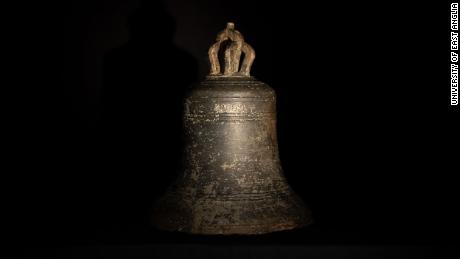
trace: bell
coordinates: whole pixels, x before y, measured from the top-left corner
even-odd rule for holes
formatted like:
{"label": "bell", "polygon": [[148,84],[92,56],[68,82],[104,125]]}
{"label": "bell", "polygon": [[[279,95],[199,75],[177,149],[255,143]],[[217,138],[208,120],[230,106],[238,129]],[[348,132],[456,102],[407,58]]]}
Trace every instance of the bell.
{"label": "bell", "polygon": [[[185,134],[185,165],[182,174],[163,196],[154,204],[153,225],[162,230],[187,232],[197,234],[258,234],[291,229],[307,225],[312,222],[311,213],[286,182],[279,159],[276,129],[275,91],[266,84],[250,76],[250,69],[255,57],[255,53],[251,46],[245,42],[242,35],[234,28],[234,23],[228,23],[226,28],[218,34],[216,41],[209,49],[209,57],[211,65],[210,73],[205,80],[193,88],[186,98],[183,118]],[[224,54],[224,70],[221,70],[218,55],[223,42],[227,42]],[[244,58],[240,66],[240,60],[242,53]]]}

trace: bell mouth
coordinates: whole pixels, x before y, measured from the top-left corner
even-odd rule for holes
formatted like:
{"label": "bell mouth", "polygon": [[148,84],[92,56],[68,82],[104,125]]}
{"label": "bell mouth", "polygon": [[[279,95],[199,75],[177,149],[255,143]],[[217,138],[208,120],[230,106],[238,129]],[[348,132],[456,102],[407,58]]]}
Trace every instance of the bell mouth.
{"label": "bell mouth", "polygon": [[207,235],[256,235],[291,230],[306,227],[314,222],[311,212],[308,207],[304,204],[296,194],[289,190],[271,198],[259,199],[256,197],[247,197],[244,200],[240,199],[231,200],[224,197],[215,197],[211,199],[187,200],[187,195],[175,192],[169,193],[157,202],[152,219],[153,226],[160,230],[175,232],[183,232],[192,234]]}
{"label": "bell mouth", "polygon": [[159,230],[163,231],[174,232],[179,232],[186,233],[194,235],[211,236],[245,236],[264,235],[281,232],[288,231],[305,228],[314,223],[313,218],[310,218],[301,224],[286,224],[260,225],[252,225],[251,227],[241,226],[230,226],[219,230],[211,229],[203,229],[199,231],[190,230],[185,228],[168,228],[163,225],[158,225],[155,223],[152,225]]}

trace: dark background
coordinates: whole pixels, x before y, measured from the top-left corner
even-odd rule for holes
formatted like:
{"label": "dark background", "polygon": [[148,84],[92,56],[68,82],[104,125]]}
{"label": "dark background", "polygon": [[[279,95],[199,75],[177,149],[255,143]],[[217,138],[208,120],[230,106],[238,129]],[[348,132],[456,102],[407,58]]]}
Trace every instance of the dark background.
{"label": "dark background", "polygon": [[[449,107],[449,5],[404,5],[393,3],[304,3],[278,2],[187,0],[157,1],[102,0],[98,1],[71,1],[24,7],[9,21],[13,26],[12,47],[5,50],[14,57],[8,66],[14,70],[12,82],[6,85],[4,122],[6,145],[3,213],[5,217],[3,231],[14,248],[96,245],[180,244],[375,245],[446,245],[456,243],[451,234],[456,230],[454,165],[458,166],[458,156],[449,149],[458,144],[454,136],[459,111]],[[181,135],[180,123],[182,96],[190,85],[203,79],[208,70],[207,49],[227,21],[233,21],[258,54],[251,73],[277,91],[279,148],[283,167],[290,184],[312,209],[316,223],[305,229],[256,237],[205,237],[159,232],[149,227],[149,215],[153,201],[162,193],[180,169]]]}

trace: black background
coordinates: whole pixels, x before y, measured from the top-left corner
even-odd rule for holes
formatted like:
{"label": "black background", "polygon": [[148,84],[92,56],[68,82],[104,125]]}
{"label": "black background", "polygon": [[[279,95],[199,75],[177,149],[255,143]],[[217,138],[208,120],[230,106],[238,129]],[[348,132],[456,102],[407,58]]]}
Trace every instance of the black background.
{"label": "black background", "polygon": [[[454,136],[459,112],[449,106],[449,5],[402,5],[394,3],[294,3],[282,1],[196,1],[174,0],[163,3],[144,1],[107,1],[71,1],[19,8],[18,15],[11,19],[13,37],[7,39],[14,46],[6,50],[14,57],[9,65],[15,71],[13,80],[6,84],[4,122],[6,145],[3,213],[6,217],[3,230],[15,248],[36,247],[173,243],[266,244],[342,244],[367,245],[371,244],[430,245],[455,244],[451,236],[455,228],[454,169],[459,160],[451,149],[458,144]],[[180,168],[181,134],[180,121],[182,96],[191,83],[201,81],[208,70],[207,49],[227,21],[232,21],[258,53],[251,74],[275,88],[278,99],[278,135],[281,160],[288,182],[312,209],[316,223],[305,229],[256,237],[205,237],[159,232],[149,227],[149,214],[153,202],[175,177]]]}

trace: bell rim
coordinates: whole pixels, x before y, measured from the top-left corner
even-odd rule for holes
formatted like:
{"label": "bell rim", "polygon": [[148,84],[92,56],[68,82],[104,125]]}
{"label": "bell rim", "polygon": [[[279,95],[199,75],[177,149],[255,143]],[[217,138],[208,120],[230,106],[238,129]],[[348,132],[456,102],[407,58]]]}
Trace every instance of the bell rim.
{"label": "bell rim", "polygon": [[298,230],[312,225],[315,222],[313,216],[307,216],[301,222],[291,223],[280,223],[276,225],[268,224],[257,224],[253,225],[249,228],[243,227],[248,225],[231,225],[224,227],[220,228],[220,230],[211,230],[217,228],[202,228],[199,230],[177,227],[179,228],[169,228],[161,224],[157,224],[154,220],[151,225],[156,229],[161,231],[170,232],[178,232],[192,235],[211,236],[246,236],[263,235],[273,233],[277,233],[281,232]]}

